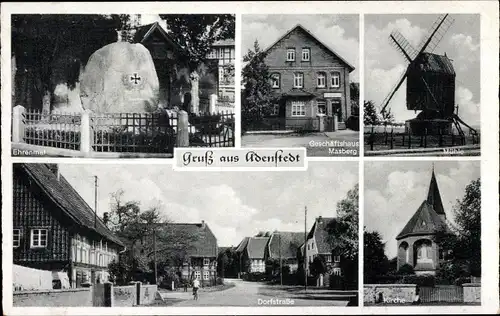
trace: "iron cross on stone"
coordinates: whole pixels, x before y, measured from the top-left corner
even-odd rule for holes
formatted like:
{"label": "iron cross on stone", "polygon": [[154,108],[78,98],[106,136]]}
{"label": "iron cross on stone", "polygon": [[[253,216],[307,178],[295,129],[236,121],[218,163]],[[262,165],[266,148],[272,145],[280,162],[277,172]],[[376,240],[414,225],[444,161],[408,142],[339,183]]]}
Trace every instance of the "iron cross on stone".
{"label": "iron cross on stone", "polygon": [[137,74],[139,73],[133,73],[133,75],[129,78],[131,82],[135,85],[137,85],[141,82],[142,78]]}

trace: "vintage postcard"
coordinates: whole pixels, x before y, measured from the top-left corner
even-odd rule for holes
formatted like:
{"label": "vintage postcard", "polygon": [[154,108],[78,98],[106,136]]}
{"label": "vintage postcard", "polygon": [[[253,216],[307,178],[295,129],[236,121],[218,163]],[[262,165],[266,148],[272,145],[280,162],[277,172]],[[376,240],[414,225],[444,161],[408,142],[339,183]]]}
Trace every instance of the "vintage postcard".
{"label": "vintage postcard", "polygon": [[2,304],[5,315],[212,315],[453,314],[494,313],[500,312],[499,109],[499,3],[495,1],[355,1],[225,2],[187,2],[1,3],[2,265]]}

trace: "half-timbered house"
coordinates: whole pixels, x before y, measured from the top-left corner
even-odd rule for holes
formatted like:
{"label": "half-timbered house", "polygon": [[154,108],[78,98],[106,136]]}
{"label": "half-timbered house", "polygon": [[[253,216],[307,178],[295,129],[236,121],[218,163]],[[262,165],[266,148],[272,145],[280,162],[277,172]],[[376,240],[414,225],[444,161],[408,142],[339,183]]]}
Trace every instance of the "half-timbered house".
{"label": "half-timbered house", "polygon": [[98,282],[106,281],[108,263],[118,259],[118,254],[123,248],[123,244],[105,225],[101,219],[64,177],[60,172],[57,164],[26,163],[13,165],[13,263],[19,265],[36,269],[67,273],[72,287],[80,287]]}

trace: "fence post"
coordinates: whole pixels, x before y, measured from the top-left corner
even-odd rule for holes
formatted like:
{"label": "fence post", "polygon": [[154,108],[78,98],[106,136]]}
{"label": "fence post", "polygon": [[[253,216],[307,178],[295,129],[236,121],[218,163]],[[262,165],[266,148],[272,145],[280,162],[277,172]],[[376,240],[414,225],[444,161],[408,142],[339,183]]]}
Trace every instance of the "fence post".
{"label": "fence post", "polygon": [[90,154],[92,144],[91,137],[92,133],[90,123],[90,112],[88,111],[84,111],[81,113],[80,134],[80,151],[84,157],[88,157]]}
{"label": "fence post", "polygon": [[25,109],[22,105],[18,105],[13,108],[12,116],[13,114],[12,131],[12,142],[16,143],[20,143],[24,142],[25,124],[24,116],[25,114]]}
{"label": "fence post", "polygon": [[408,133],[408,149],[411,149],[411,130],[409,130]]}
{"label": "fence post", "polygon": [[338,129],[338,117],[336,113],[333,116],[333,131],[337,131]]}
{"label": "fence post", "polygon": [[104,286],[104,306],[107,307],[112,307],[114,302],[113,291],[113,284],[109,282],[107,282],[103,284]]}
{"label": "fence post", "polygon": [[393,141],[393,136],[394,138],[393,133],[393,128],[391,129],[390,148],[392,149],[394,148]]}
{"label": "fence post", "polygon": [[136,305],[138,305],[138,307],[141,303],[141,282],[136,282]]}
{"label": "fence post", "polygon": [[209,100],[209,107],[208,112],[211,114],[215,112],[216,112],[216,107],[218,99],[218,98],[217,94],[211,94]]}
{"label": "fence post", "polygon": [[182,110],[178,112],[177,123],[177,131],[176,146],[179,147],[189,147],[189,127],[188,112]]}
{"label": "fence post", "polygon": [[442,129],[440,129],[439,138],[439,147],[442,147],[443,145],[443,136]]}
{"label": "fence post", "polygon": [[453,148],[454,144],[454,134],[452,130],[451,137],[451,145]]}
{"label": "fence post", "polygon": [[428,131],[426,127],[425,131],[424,144],[424,148],[427,148],[427,141]]}

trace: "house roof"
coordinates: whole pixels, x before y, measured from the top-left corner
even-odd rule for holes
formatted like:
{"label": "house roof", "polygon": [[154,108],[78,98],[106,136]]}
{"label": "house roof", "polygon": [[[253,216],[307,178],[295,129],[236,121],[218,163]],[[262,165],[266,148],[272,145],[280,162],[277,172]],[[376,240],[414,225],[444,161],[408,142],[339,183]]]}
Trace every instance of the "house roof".
{"label": "house roof", "polygon": [[[442,73],[451,75],[455,75],[455,71],[450,59],[445,55],[440,55],[429,53],[422,53],[418,58],[416,65],[423,65],[423,69],[420,70],[426,71]],[[421,60],[423,62],[420,62],[420,58]]]}
{"label": "house roof", "polygon": [[312,93],[307,91],[308,90],[302,89],[293,88],[287,92],[282,93],[282,97],[313,97],[316,96]]}
{"label": "house roof", "polygon": [[307,237],[308,240],[315,237],[317,250],[321,254],[331,254],[332,248],[328,241],[329,236],[327,230],[328,225],[333,221],[337,220],[332,217],[317,217],[313,226]]}
{"label": "house roof", "polygon": [[248,242],[250,238],[251,237],[244,237],[243,239],[238,246],[237,246],[235,251],[238,252],[242,252],[246,249]]}
{"label": "house roof", "polygon": [[283,39],[289,35],[289,34],[298,29],[302,30],[318,43],[319,45],[324,47],[326,50],[339,59],[348,67],[350,72],[351,72],[356,68],[348,62],[343,58],[336,52],[331,48],[322,42],[316,37],[308,30],[300,24],[298,24],[292,28],[282,36],[264,50],[264,52],[267,52]]}
{"label": "house roof", "polygon": [[212,45],[213,47],[222,46],[234,46],[235,44],[235,40],[233,39],[222,39],[224,40],[219,40],[214,42]]}
{"label": "house roof", "polygon": [[266,246],[268,242],[270,237],[249,237],[248,241],[246,249],[247,249],[248,257],[251,259],[264,259]]}
{"label": "house roof", "polygon": [[89,230],[93,231],[117,245],[124,246],[123,242],[112,232],[108,229],[104,223],[99,217],[95,215],[94,211],[64,177],[61,173],[58,180],[56,173],[51,169],[53,166],[47,164],[37,163],[31,163],[29,164],[21,164],[21,167],[28,175],[54,203],[59,206],[62,211],[76,224]]}
{"label": "house roof", "polygon": [[191,257],[218,257],[218,252],[217,239],[206,223],[202,222],[203,223],[167,223],[163,225],[168,229],[171,229],[170,233],[181,237],[186,236],[186,238],[193,237],[192,245],[187,250],[187,255]]}
{"label": "house roof", "polygon": [[163,28],[157,21],[153,23],[149,24],[138,27],[134,35],[134,42],[139,43],[144,43],[155,31],[159,33],[162,38],[172,47],[179,53],[183,54],[185,51]]}
{"label": "house roof", "polygon": [[437,214],[446,216],[442,202],[437,182],[434,171],[434,168],[432,171],[431,179],[428,192],[427,201],[430,205],[432,205],[434,210]]}
{"label": "house roof", "polygon": [[[273,232],[269,240],[268,247],[269,258],[281,258],[285,259],[292,258],[296,258],[297,256],[298,250],[304,240],[304,233],[296,232]],[[281,245],[281,254],[280,251],[280,243]]]}
{"label": "house roof", "polygon": [[427,200],[424,200],[420,206],[412,217],[403,229],[398,235],[395,240],[397,240],[413,235],[426,235],[433,234],[440,229],[444,229],[449,233],[449,229],[443,218],[438,215],[434,210],[431,204],[429,204]]}

